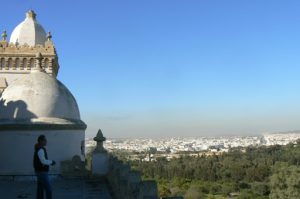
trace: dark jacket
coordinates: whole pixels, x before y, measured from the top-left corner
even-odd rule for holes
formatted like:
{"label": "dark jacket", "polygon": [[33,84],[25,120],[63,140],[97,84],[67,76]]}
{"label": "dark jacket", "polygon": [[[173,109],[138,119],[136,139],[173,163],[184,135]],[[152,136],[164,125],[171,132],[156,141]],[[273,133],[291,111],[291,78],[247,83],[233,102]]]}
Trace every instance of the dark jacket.
{"label": "dark jacket", "polygon": [[40,150],[44,150],[46,160],[47,158],[48,160],[47,151],[43,146],[42,146],[38,144],[36,144],[34,150],[33,164],[35,171],[40,172],[48,172],[49,170],[49,166],[47,165],[43,165],[38,156],[38,151]]}

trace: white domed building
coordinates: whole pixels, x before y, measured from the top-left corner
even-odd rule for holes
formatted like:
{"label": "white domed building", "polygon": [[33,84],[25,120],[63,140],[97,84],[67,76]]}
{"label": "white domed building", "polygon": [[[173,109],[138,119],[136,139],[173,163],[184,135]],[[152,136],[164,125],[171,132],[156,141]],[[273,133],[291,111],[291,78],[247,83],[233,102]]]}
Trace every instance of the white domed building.
{"label": "white domed building", "polygon": [[84,159],[84,144],[86,124],[80,118],[80,113],[76,100],[69,90],[56,78],[59,69],[58,58],[50,34],[47,35],[44,29],[36,20],[36,15],[33,11],[29,11],[26,15],[26,19],[14,29],[9,42],[6,41],[6,31],[2,35],[2,41],[0,41],[0,157],[0,175],[30,175],[34,173],[32,162],[34,147],[38,136],[43,134],[47,137],[48,143],[47,149],[49,158],[55,160],[58,164],[50,169],[50,173],[56,174],[60,174],[60,161],[69,160],[76,155]]}
{"label": "white domed building", "polygon": [[33,46],[37,44],[44,45],[46,41],[46,33],[43,27],[38,23],[36,19],[36,14],[31,10],[26,13],[26,17],[24,21],[19,24],[13,31],[10,38],[10,42],[13,43],[22,45],[24,44],[28,44],[29,46]]}

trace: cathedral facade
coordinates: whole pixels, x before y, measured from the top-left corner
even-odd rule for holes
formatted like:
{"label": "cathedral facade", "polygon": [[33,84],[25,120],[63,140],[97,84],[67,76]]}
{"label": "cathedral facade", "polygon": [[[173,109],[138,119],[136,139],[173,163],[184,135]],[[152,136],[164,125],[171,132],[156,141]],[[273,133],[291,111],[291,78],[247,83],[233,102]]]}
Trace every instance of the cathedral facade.
{"label": "cathedral facade", "polygon": [[26,19],[18,25],[13,31],[8,42],[7,39],[7,32],[3,31],[0,43],[0,157],[1,161],[0,168],[0,175],[29,175],[33,174],[32,160],[34,145],[38,136],[44,134],[48,140],[48,155],[58,163],[49,173],[60,174],[60,161],[68,160],[77,155],[84,159],[84,144],[86,124],[81,120],[78,106],[76,100],[67,87],[56,78],[59,70],[58,57],[52,39],[51,32],[47,33],[44,29],[37,21],[35,12],[31,10],[26,13]]}

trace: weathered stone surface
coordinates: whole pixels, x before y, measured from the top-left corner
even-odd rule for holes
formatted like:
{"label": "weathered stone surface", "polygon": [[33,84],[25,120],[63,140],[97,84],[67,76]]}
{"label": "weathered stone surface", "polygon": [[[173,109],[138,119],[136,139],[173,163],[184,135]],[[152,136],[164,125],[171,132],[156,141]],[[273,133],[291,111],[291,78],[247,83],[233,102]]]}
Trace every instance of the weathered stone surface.
{"label": "weathered stone surface", "polygon": [[117,199],[158,199],[158,192],[157,185],[155,181],[142,181],[140,172],[135,171],[131,170],[130,166],[121,162],[121,161],[114,157],[110,157],[110,169],[107,176],[108,181],[110,186],[112,190],[113,197]]}
{"label": "weathered stone surface", "polygon": [[25,74],[29,74],[33,70],[35,66],[35,58],[37,53],[42,53],[41,66],[44,71],[51,76],[56,77],[58,73],[59,68],[58,57],[53,43],[51,40],[52,37],[50,33],[48,36],[42,26],[38,24],[35,18],[35,14],[33,11],[29,11],[25,20],[20,24],[16,27],[12,34],[10,39],[10,43],[6,41],[7,35],[5,30],[2,34],[2,39],[0,42],[0,71],[1,77],[5,79],[9,86],[12,82]]}
{"label": "weathered stone surface", "polygon": [[142,179],[141,180],[141,176],[140,172],[136,171],[130,171],[129,174],[129,178],[128,179],[130,183],[140,183]]}
{"label": "weathered stone surface", "polygon": [[82,161],[80,157],[76,155],[76,156],[73,157],[72,160],[68,160],[64,161],[61,162],[61,175],[67,177],[79,177],[86,176],[90,173],[86,170],[85,165],[86,164]]}
{"label": "weathered stone surface", "polygon": [[104,152],[105,153],[99,153],[97,152],[92,154],[92,173],[98,175],[107,175],[109,167],[109,158],[108,154]]}
{"label": "weathered stone surface", "polygon": [[[60,82],[56,79],[43,72],[37,71],[37,72],[26,74],[21,77],[15,81],[11,84],[4,90],[0,99],[0,119],[20,119],[43,118],[62,118],[80,120],[80,116],[78,107],[77,103],[75,99],[69,90]],[[17,115],[15,112],[14,109],[18,109]]]}
{"label": "weathered stone surface", "polygon": [[142,188],[142,193],[144,198],[158,198],[158,191],[156,182],[152,180],[146,180],[148,181],[143,181],[141,185],[142,186],[141,190]]}
{"label": "weathered stone surface", "polygon": [[1,95],[1,94],[6,87],[7,87],[7,83],[6,78],[2,77],[0,77],[0,97]]}
{"label": "weathered stone surface", "polygon": [[95,150],[94,149],[93,153],[104,153],[108,152],[104,149],[103,144],[103,142],[106,141],[106,138],[104,137],[102,132],[100,128],[97,133],[96,137],[94,137],[94,141],[98,142],[97,143]]}

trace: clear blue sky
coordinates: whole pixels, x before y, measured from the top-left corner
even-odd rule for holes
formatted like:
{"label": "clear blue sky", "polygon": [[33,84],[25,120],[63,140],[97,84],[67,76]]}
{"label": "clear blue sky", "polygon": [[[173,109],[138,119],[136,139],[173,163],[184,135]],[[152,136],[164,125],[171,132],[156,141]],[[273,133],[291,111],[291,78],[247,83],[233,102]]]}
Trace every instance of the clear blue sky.
{"label": "clear blue sky", "polygon": [[34,9],[38,15],[38,20],[46,30],[51,30],[58,53],[61,67],[58,78],[69,88],[76,98],[80,108],[82,119],[88,124],[87,135],[92,137],[100,127],[107,137],[151,137],[262,133],[268,131],[283,131],[300,129],[300,1],[252,0],[188,0],[131,0],[39,1],[12,0],[2,3],[0,22],[0,28],[5,29],[10,33],[16,25],[24,19],[25,13],[30,8]]}

